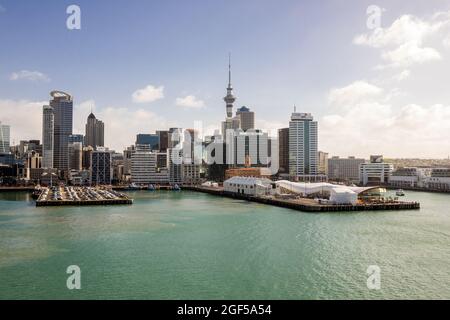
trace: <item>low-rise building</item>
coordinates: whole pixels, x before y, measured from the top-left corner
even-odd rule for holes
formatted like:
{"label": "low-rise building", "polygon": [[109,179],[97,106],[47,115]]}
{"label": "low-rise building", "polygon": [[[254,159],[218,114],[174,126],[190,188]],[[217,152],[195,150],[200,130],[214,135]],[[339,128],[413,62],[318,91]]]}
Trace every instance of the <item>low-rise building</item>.
{"label": "low-rise building", "polygon": [[385,163],[383,160],[383,156],[379,155],[369,157],[371,162],[360,164],[360,183],[365,186],[366,185],[380,185],[387,184],[390,176],[393,170],[393,165],[389,163]]}
{"label": "low-rise building", "polygon": [[365,159],[360,158],[356,158],[352,156],[345,158],[341,158],[337,156],[333,156],[332,158],[328,159],[328,168],[327,172],[329,180],[343,182],[358,183],[359,179],[360,165],[365,163]]}
{"label": "low-rise building", "polygon": [[223,187],[224,185],[224,191],[227,192],[253,196],[270,195],[274,193],[276,189],[274,184],[271,180],[263,178],[245,177],[240,177],[236,176],[224,181]]}
{"label": "low-rise building", "polygon": [[399,168],[391,173],[389,180],[389,185],[394,187],[405,188],[422,188],[426,187],[426,183],[428,178],[430,174],[430,169],[419,168],[413,167],[407,167],[405,168]]}
{"label": "low-rise building", "polygon": [[430,176],[427,180],[426,183],[426,187],[429,189],[435,190],[450,191],[450,168],[435,168],[431,170],[431,172]]}

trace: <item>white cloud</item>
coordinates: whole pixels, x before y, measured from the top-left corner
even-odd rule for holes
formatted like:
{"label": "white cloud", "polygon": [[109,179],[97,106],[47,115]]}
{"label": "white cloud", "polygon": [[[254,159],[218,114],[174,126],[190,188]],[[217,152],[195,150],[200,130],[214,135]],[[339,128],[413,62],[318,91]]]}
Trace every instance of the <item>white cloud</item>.
{"label": "white cloud", "polygon": [[402,81],[406,79],[410,76],[411,73],[410,70],[406,69],[407,70],[404,70],[398,74],[395,75],[394,74],[393,79],[397,81]]}
{"label": "white cloud", "polygon": [[186,97],[180,98],[176,98],[176,100],[175,102],[177,106],[180,106],[186,108],[192,108],[197,109],[205,107],[205,104],[203,100],[198,99],[193,95],[187,95]]}
{"label": "white cloud", "polygon": [[142,103],[153,102],[160,99],[164,98],[164,86],[162,86],[156,87],[152,85],[149,85],[144,88],[136,90],[132,95],[132,98],[133,102],[138,103]]}
{"label": "white cloud", "polygon": [[37,71],[22,70],[20,71],[11,73],[10,78],[10,80],[15,81],[20,80],[39,81],[43,81],[47,82],[51,79],[45,74],[41,72]]}
{"label": "white cloud", "polygon": [[[446,153],[450,153],[450,139],[443,139],[450,131],[450,105],[434,105],[426,106],[414,104],[396,105],[389,103],[391,93],[383,90],[376,100],[370,95],[346,104],[346,108],[335,108],[333,113],[323,117],[319,121],[320,146],[322,150],[329,150],[334,154],[343,156],[352,155],[367,157],[371,154],[383,153],[391,157],[434,157],[439,158],[446,157]],[[350,86],[343,88],[347,95],[360,96],[359,88]],[[356,92],[352,94],[350,88],[354,88]]]}
{"label": "white cloud", "polygon": [[333,105],[340,106],[344,107],[348,105],[352,105],[362,100],[374,99],[374,98],[378,97],[383,93],[383,89],[376,86],[365,81],[356,81],[351,84],[341,88],[337,88],[331,89],[328,98],[329,103]]}
{"label": "white cloud", "polygon": [[1,112],[0,119],[3,124],[11,125],[11,144],[15,141],[17,144],[20,140],[35,139],[42,139],[42,108],[44,104],[48,104],[48,101],[44,101],[40,102],[24,100],[8,100],[0,99],[0,108]]}
{"label": "white cloud", "polygon": [[88,116],[92,109],[96,117],[104,122],[105,126],[105,145],[109,148],[121,153],[127,146],[134,144],[137,133],[148,133],[177,126],[178,125],[165,119],[165,118],[147,110],[141,108],[137,110],[125,107],[116,107],[110,106],[102,108],[97,107],[94,100],[88,100],[74,106],[74,132],[84,134],[85,126]]}
{"label": "white cloud", "polygon": [[387,28],[380,28],[374,29],[371,33],[358,35],[354,38],[353,42],[358,45],[364,45],[376,48],[381,49],[381,58],[386,62],[376,68],[381,69],[387,67],[406,67],[414,64],[443,59],[441,55],[436,48],[424,45],[424,42],[432,37],[446,32],[446,28],[450,25],[450,15],[447,13],[436,14],[432,17],[428,19],[421,19],[412,15],[403,15],[397,19]]}

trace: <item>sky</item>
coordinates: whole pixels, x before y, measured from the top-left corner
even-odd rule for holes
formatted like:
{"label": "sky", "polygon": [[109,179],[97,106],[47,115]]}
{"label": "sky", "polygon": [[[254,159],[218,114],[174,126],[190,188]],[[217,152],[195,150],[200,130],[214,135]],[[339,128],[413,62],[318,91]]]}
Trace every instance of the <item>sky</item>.
{"label": "sky", "polygon": [[[61,90],[71,93],[74,98],[74,133],[84,133],[84,126],[91,109],[105,124],[105,145],[119,152],[134,143],[136,134],[175,127],[192,128],[195,121],[202,121],[205,134],[211,134],[225,117],[225,97],[227,84],[228,53],[232,54],[232,84],[237,98],[235,108],[245,105],[256,113],[256,127],[272,132],[287,126],[295,105],[298,112],[310,112],[319,123],[319,149],[332,155],[368,157],[372,154],[381,154],[391,158],[448,158],[450,154],[450,0],[382,1],[331,0],[327,1],[209,0],[145,0],[46,1],[0,0],[0,122],[11,125],[11,142],[42,137],[42,104],[48,104],[50,90]],[[66,22],[71,15],[65,12],[69,5],[78,5],[81,13],[81,29],[68,30]],[[379,19],[374,19],[373,11],[367,12],[374,4],[380,11]]]}

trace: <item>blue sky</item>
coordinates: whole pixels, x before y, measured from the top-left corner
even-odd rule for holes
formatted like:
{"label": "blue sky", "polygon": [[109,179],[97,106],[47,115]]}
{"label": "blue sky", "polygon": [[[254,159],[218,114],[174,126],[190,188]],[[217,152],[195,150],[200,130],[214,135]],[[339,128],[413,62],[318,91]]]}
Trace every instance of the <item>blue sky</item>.
{"label": "blue sky", "polygon": [[[295,103],[299,111],[311,112],[319,121],[321,149],[342,156],[353,154],[367,157],[369,153],[384,153],[389,156],[446,157],[450,154],[450,144],[437,141],[439,136],[430,136],[421,124],[403,123],[404,116],[427,114],[428,120],[440,126],[443,118],[447,117],[450,96],[448,88],[449,47],[442,45],[448,32],[446,19],[438,31],[432,30],[419,39],[412,39],[421,49],[430,47],[440,55],[423,56],[431,51],[408,49],[411,62],[376,68],[398,58],[394,46],[402,47],[402,39],[393,41],[390,34],[397,34],[407,43],[411,43],[409,34],[400,31],[423,24],[432,26],[436,21],[433,14],[450,11],[449,1],[290,1],[247,0],[243,1],[202,0],[188,1],[18,1],[0,0],[0,106],[4,111],[0,121],[12,124],[12,134],[15,140],[40,137],[40,103],[49,100],[48,93],[54,89],[69,91],[75,98],[75,130],[80,131],[92,105],[96,114],[106,122],[106,143],[118,150],[134,142],[134,134],[143,131],[149,132],[169,126],[192,127],[195,120],[203,120],[208,130],[219,126],[225,115],[224,95],[226,86],[228,52],[232,53],[233,77],[237,106],[246,105],[256,112],[257,124],[264,129],[275,129],[287,125]],[[354,38],[360,35],[372,36],[366,25],[366,9],[372,3],[384,9],[380,26],[386,30],[385,38],[390,41],[356,43]],[[163,96],[154,101],[137,103],[132,97],[133,92],[151,86],[162,89]],[[71,3],[81,7],[81,30],[67,30],[66,25],[66,9]],[[411,137],[410,133],[416,133],[415,125],[423,128],[418,141],[398,149],[392,136]],[[362,94],[363,101],[348,100],[345,106],[339,106],[335,94]],[[20,122],[13,114],[18,110],[28,110],[34,122]],[[179,106],[176,101],[192,95],[197,104]],[[360,125],[351,124],[346,118],[362,112],[365,116],[355,119]],[[407,80],[391,82],[402,73]],[[385,129],[380,113],[391,126]],[[395,28],[396,20],[405,28]],[[120,122],[125,123],[126,129],[120,130]],[[363,134],[369,135],[365,141],[360,138]],[[412,20],[401,20],[408,15]]]}

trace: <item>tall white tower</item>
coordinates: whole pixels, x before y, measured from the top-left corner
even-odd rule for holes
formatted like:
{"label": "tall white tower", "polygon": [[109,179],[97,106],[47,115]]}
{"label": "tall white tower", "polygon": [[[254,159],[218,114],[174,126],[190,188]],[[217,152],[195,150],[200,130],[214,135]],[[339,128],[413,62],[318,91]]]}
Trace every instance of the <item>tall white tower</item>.
{"label": "tall white tower", "polygon": [[229,66],[228,64],[229,70],[229,79],[227,90],[227,94],[224,98],[224,100],[226,103],[226,110],[227,118],[231,118],[232,117],[233,107],[233,103],[235,102],[236,98],[237,97],[233,96],[232,91],[233,89],[231,83],[231,53],[229,56]]}
{"label": "tall white tower", "polygon": [[298,178],[302,176],[318,175],[318,130],[317,121],[313,121],[313,116],[309,113],[298,113],[294,112],[291,117],[291,121],[289,123],[289,172],[290,176]]}

